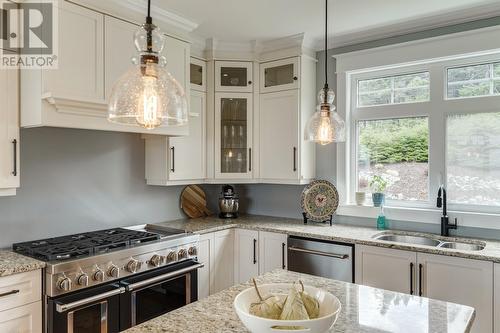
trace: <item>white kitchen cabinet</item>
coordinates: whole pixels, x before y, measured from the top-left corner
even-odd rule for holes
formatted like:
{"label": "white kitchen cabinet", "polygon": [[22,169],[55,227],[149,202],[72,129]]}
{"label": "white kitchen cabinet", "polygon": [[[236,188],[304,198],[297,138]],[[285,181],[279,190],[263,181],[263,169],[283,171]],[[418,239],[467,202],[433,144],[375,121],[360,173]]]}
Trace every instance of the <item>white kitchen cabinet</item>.
{"label": "white kitchen cabinet", "polygon": [[201,299],[210,295],[212,287],[212,280],[211,276],[212,274],[215,257],[214,252],[214,233],[210,233],[206,234],[200,235],[200,238],[198,248],[198,253],[197,257],[199,262],[204,264],[204,267],[198,269],[198,299]]}
{"label": "white kitchen cabinet", "polygon": [[214,154],[215,158],[215,178],[221,180],[229,180],[252,179],[252,152],[253,112],[253,96],[249,93],[215,93],[215,150]]}
{"label": "white kitchen cabinet", "polygon": [[235,229],[235,283],[243,283],[259,275],[259,232],[255,230]]}
{"label": "white kitchen cabinet", "polygon": [[[19,126],[19,69],[0,69],[0,120],[0,158],[0,196],[12,195],[16,195],[16,190],[20,185],[20,174],[19,157],[20,147],[19,143],[20,139]],[[2,52],[9,52],[5,50]]]}
{"label": "white kitchen cabinet", "polygon": [[2,295],[0,301],[0,332],[11,333],[16,333],[20,332],[27,333],[42,333],[42,327],[41,278],[41,270],[32,271],[0,277],[0,295]]}
{"label": "white kitchen cabinet", "polygon": [[278,233],[259,231],[258,245],[259,255],[258,257],[259,261],[259,274],[263,274],[279,268],[283,269],[287,269],[287,235]]}
{"label": "white kitchen cabinet", "polygon": [[214,261],[212,278],[213,276],[213,289],[210,293],[215,293],[230,287],[234,285],[234,232],[233,228],[228,230],[219,231],[214,233]]}
{"label": "white kitchen cabinet", "polygon": [[[301,184],[309,183],[315,176],[315,147],[314,143],[306,141],[304,137],[305,126],[308,120],[315,110],[316,106],[315,77],[315,62],[308,58],[300,57],[295,57],[274,62],[261,64],[262,88],[260,96],[259,121],[258,127],[260,144],[259,153],[259,169],[261,182],[266,183]],[[266,70],[268,75],[273,77],[266,79]]]}
{"label": "white kitchen cabinet", "polygon": [[471,332],[493,332],[493,263],[491,262],[437,255],[417,253],[420,279],[419,277],[419,290],[422,290],[423,296],[430,298],[471,306],[476,309],[476,317]]}
{"label": "white kitchen cabinet", "polygon": [[149,185],[180,185],[195,184],[203,182],[206,174],[206,136],[205,132],[206,112],[206,93],[197,91],[191,91],[189,119],[189,135],[184,137],[145,136],[145,146],[146,180]]}
{"label": "white kitchen cabinet", "polygon": [[500,264],[494,264],[494,324],[493,322],[494,328],[494,332],[496,333],[500,333]]}
{"label": "white kitchen cabinet", "polygon": [[190,64],[190,80],[191,90],[194,90],[203,92],[207,92],[207,87],[206,83],[207,81],[207,74],[206,69],[207,71],[206,61],[192,57]]}
{"label": "white kitchen cabinet", "polygon": [[215,61],[215,92],[246,92],[251,93],[253,90],[253,66],[252,62],[224,61]]}
{"label": "white kitchen cabinet", "polygon": [[108,16],[105,16],[104,24],[105,30],[104,44],[105,66],[105,100],[108,102],[113,87],[116,81],[128,70],[132,67],[132,57],[137,57],[138,54],[133,42],[133,37],[135,32],[139,27],[136,25],[123,20]]}
{"label": "white kitchen cabinet", "polygon": [[0,332],[5,333],[42,333],[42,302],[39,301],[0,312]]}
{"label": "white kitchen cabinet", "polygon": [[260,93],[266,93],[294,89],[298,89],[300,86],[299,74],[300,76],[300,57],[294,57],[292,58],[282,59],[280,60],[262,63],[260,65]]}
{"label": "white kitchen cabinet", "polygon": [[[47,126],[154,134],[181,136],[188,134],[188,126],[171,126],[150,130],[137,126],[132,126],[110,123],[107,119],[107,103],[113,86],[118,78],[122,76],[132,66],[131,57],[137,55],[133,41],[133,34],[137,27],[133,24],[67,1],[58,1],[58,68],[54,69],[34,69],[21,71],[21,127]],[[164,54],[167,59],[167,68],[184,88],[189,87],[189,43],[166,35]],[[189,89],[186,93],[189,102]]]}
{"label": "white kitchen cabinet", "polygon": [[411,294],[412,289],[415,295],[461,304],[468,305],[476,309],[476,317],[471,332],[493,332],[493,266],[492,262],[421,253],[369,246],[356,245],[355,272],[356,276],[355,283]]}
{"label": "white kitchen cabinet", "polygon": [[414,252],[377,247],[360,245],[356,245],[355,252],[355,283],[388,290],[410,294],[415,294],[416,288],[416,280],[417,254]]}
{"label": "white kitchen cabinet", "polygon": [[58,6],[58,70],[45,70],[42,74],[44,92],[53,96],[70,98],[74,100],[90,100],[96,102],[104,102],[104,15],[100,13],[66,1],[59,1]]}

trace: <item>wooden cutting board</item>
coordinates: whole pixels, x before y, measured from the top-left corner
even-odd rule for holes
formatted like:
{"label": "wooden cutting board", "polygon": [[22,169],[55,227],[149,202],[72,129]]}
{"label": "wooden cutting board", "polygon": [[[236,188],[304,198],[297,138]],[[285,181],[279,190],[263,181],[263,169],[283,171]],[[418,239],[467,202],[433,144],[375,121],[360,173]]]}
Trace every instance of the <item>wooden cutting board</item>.
{"label": "wooden cutting board", "polygon": [[189,185],[184,188],[181,194],[181,208],[188,217],[193,218],[197,218],[211,215],[212,213],[207,207],[206,195],[202,188],[196,185]]}

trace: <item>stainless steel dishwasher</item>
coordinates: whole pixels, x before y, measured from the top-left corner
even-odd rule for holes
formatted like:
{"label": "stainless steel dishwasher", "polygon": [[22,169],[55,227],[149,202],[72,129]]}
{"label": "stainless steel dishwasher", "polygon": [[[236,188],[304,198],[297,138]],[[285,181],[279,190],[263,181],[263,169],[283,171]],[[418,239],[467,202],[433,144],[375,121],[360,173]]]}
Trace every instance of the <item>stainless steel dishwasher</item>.
{"label": "stainless steel dishwasher", "polygon": [[288,239],[288,270],[349,282],[354,282],[353,265],[353,258],[354,246],[351,244],[338,243],[334,242],[291,236]]}

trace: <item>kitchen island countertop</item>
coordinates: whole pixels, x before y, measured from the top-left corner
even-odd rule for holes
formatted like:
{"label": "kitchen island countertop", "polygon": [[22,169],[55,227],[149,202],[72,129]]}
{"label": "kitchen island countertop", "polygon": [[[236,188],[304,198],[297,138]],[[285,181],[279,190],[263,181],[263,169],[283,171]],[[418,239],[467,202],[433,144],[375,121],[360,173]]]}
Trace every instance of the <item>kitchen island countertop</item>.
{"label": "kitchen island countertop", "polygon": [[[256,278],[259,284],[291,282],[301,279],[305,284],[325,289],[338,297],[342,304],[342,310],[335,325],[329,332],[397,332],[412,333],[423,332],[430,333],[453,332],[458,333],[469,332],[475,316],[475,310],[471,307],[388,291],[334,280],[281,270],[276,270]],[[251,287],[250,283],[244,283],[230,288],[151,320],[125,331],[127,333],[141,333],[158,332],[181,333],[194,332],[202,333],[223,332],[248,332],[239,319],[233,308],[233,301],[237,294],[247,288]]]}

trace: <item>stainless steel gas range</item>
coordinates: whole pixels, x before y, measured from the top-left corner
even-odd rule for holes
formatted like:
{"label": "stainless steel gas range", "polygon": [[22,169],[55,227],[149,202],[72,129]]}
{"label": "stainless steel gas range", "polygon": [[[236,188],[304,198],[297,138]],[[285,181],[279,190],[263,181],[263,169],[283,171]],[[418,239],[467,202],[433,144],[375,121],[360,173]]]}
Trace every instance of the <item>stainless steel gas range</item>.
{"label": "stainless steel gas range", "polygon": [[197,249],[199,236],[179,230],[164,228],[158,229],[148,225],[131,228],[117,228],[16,244],[12,245],[15,252],[46,261],[44,280],[44,307],[45,331],[49,333],[112,333],[121,331],[197,300],[197,269],[204,265],[197,262]]}

